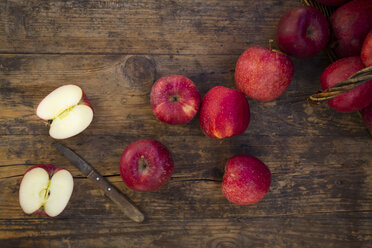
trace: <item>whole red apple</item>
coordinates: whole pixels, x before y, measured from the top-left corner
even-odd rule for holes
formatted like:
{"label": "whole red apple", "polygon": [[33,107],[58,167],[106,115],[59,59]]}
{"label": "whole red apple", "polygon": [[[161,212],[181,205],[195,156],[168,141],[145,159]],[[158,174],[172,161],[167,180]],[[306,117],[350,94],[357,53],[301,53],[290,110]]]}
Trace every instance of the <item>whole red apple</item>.
{"label": "whole red apple", "polygon": [[221,86],[216,86],[207,92],[207,93],[204,97],[200,111],[199,118],[201,128],[204,133],[211,138],[220,139],[240,134],[244,132],[248,126],[250,119],[250,110],[248,101],[242,92]]}
{"label": "whole red apple", "polygon": [[[336,97],[328,101],[328,104],[334,109],[340,112],[351,112],[355,111],[360,110],[372,103],[372,80],[371,80],[347,92],[343,93]],[[328,66],[323,72],[320,79],[322,88],[324,90],[329,88],[342,81],[348,79],[352,75],[358,71],[364,68],[364,66],[359,56],[354,56],[340,59]]]}
{"label": "whole red apple", "polygon": [[141,139],[127,146],[122,155],[120,162],[120,174],[125,184],[131,189],[142,192],[147,192],[157,190],[169,180],[174,170],[174,163],[170,153],[166,147],[158,141],[151,139]]}
{"label": "whole red apple", "polygon": [[200,94],[194,83],[186,77],[181,75],[171,75],[162,77],[156,81],[152,88],[150,96],[153,111],[155,115],[159,120],[169,124],[185,124],[192,120],[199,108],[201,100]]}
{"label": "whole red apple", "polygon": [[229,159],[225,167],[225,172],[222,184],[222,192],[228,200],[234,203],[244,205],[253,204],[258,202],[264,198],[270,187],[271,181],[271,173],[267,166],[261,161],[253,156],[243,155],[236,155]]}
{"label": "whole red apple", "polygon": [[361,111],[362,117],[365,124],[369,130],[369,131],[372,135],[372,104],[371,104],[365,108]]}
{"label": "whole red apple", "polygon": [[295,57],[302,58],[312,57],[321,51],[325,47],[329,40],[330,34],[327,20],[321,12],[314,7],[306,6],[302,6],[291,9],[282,16],[278,24],[277,31],[277,43],[280,49],[284,52]]}
{"label": "whole red apple", "polygon": [[354,0],[343,5],[336,10],[331,17],[330,21],[336,41],[334,44],[336,53],[340,57],[358,56],[360,55],[363,42],[368,33],[372,28],[372,0]]}
{"label": "whole red apple", "polygon": [[364,41],[361,52],[361,58],[365,66],[371,66],[372,64],[372,28],[371,30],[368,34]]}
{"label": "whole red apple", "polygon": [[351,0],[316,0],[316,1],[329,6],[338,6],[347,2]]}
{"label": "whole red apple", "polygon": [[287,56],[281,53],[274,51],[272,51],[266,48],[258,46],[251,46],[240,56],[237,62],[235,72],[235,81],[237,88],[251,98],[264,102],[273,100],[280,96],[288,87],[292,78],[294,69],[291,59]]}

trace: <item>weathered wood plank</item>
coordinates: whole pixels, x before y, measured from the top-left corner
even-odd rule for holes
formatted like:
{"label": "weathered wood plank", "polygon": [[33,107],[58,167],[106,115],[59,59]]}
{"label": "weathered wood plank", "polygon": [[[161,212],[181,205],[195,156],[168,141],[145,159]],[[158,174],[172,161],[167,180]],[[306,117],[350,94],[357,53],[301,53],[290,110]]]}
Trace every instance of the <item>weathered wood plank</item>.
{"label": "weathered wood plank", "polygon": [[[198,127],[197,118],[187,125],[179,126],[172,126],[161,123],[153,116],[149,100],[149,94],[153,81],[163,75],[172,74],[182,74],[191,78],[196,84],[203,95],[212,87],[218,85],[223,85],[234,88],[233,73],[238,56],[209,56],[98,56],[12,55],[2,55],[0,59],[1,68],[0,81],[1,106],[0,119],[0,134],[25,135],[36,135],[47,134],[47,130],[43,124],[35,115],[35,110],[41,99],[58,86],[69,83],[79,84],[88,95],[95,110],[95,116],[92,126],[85,132],[90,135],[152,135],[154,130],[171,135],[195,135],[199,137],[202,133]],[[262,103],[250,100],[252,119],[246,135],[257,134],[275,136],[281,135],[292,136],[306,135],[317,136],[321,135],[326,136],[342,135],[351,136],[366,136],[367,132],[357,113],[349,114],[338,113],[329,109],[327,105],[317,107],[313,107],[306,103],[306,98],[319,89],[319,75],[328,62],[324,55],[305,61],[296,60],[296,72],[292,83],[286,93],[275,101],[267,103]]]}
{"label": "weathered wood plank", "polygon": [[[26,247],[43,245],[45,247],[100,247],[104,246],[117,247],[212,247],[315,247],[369,247],[371,240],[371,212],[362,212],[360,213],[324,213],[299,216],[265,217],[242,218],[182,219],[161,221],[145,223],[139,225],[116,218],[99,217],[89,218],[42,219],[42,225],[40,219],[19,220],[13,219],[3,220],[0,229],[6,229],[10,226],[23,225],[23,229],[8,231],[9,235],[8,239],[0,240],[1,247]],[[21,239],[13,238],[13,235],[25,237]]]}
{"label": "weathered wood plank", "polygon": [[[285,144],[289,151],[285,152],[283,147],[270,143],[269,138],[257,137],[259,141],[241,145],[241,139],[226,142],[222,144],[207,145],[203,142],[196,143],[194,137],[163,137],[159,140],[168,146],[174,155],[176,167],[170,182],[160,190],[150,193],[139,193],[126,188],[119,175],[119,161],[122,150],[130,141],[126,141],[121,137],[91,137],[82,145],[70,145],[78,151],[115,185],[131,197],[150,219],[204,218],[225,217],[241,217],[295,215],[322,212],[367,211],[372,209],[371,175],[370,150],[361,143],[356,143],[355,139],[333,139],[332,142],[344,142],[345,146],[343,150],[317,150],[299,145],[306,142],[301,138],[294,138],[292,145]],[[251,206],[241,206],[230,204],[221,194],[221,183],[225,161],[236,153],[246,153],[255,155],[267,163],[273,174],[272,186],[269,193],[261,203]],[[121,212],[116,209],[114,204],[101,197],[103,193],[81,175],[69,162],[50,147],[49,142],[44,142],[44,146],[35,153],[34,148],[41,145],[34,144],[21,151],[22,157],[27,158],[27,154],[34,154],[29,163],[51,163],[71,170],[75,178],[75,190],[71,205],[64,215],[73,216],[74,212],[90,208],[92,212],[81,214],[87,217],[99,215],[121,216]],[[18,205],[18,189],[21,178],[28,165],[0,166],[1,197],[5,200],[0,202],[0,209],[7,210],[0,213],[0,218],[14,217],[21,218],[25,216]],[[18,136],[13,139],[14,146],[19,147],[18,143],[28,143]],[[331,142],[319,138],[319,143],[329,147]],[[105,206],[109,206],[110,211],[102,212]],[[178,146],[181,142],[192,145]],[[286,143],[278,138],[275,142]],[[296,153],[288,152],[296,149]],[[306,154],[309,149],[313,152]]]}
{"label": "weathered wood plank", "polygon": [[266,44],[268,39],[273,37],[276,25],[281,15],[290,8],[299,5],[298,1],[271,0],[267,1],[250,1],[233,0],[229,1],[207,0],[188,1],[176,0],[159,0],[111,1],[105,0],[83,1],[74,0],[62,1],[45,1],[29,0],[25,1],[7,0],[0,2],[0,52],[5,53],[123,53],[158,54],[239,54],[249,43]]}

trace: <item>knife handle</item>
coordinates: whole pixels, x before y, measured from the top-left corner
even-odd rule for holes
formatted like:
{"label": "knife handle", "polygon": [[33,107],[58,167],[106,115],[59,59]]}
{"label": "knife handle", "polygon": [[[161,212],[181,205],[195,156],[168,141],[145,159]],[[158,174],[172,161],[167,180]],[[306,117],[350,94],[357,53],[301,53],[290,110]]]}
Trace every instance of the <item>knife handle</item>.
{"label": "knife handle", "polygon": [[127,216],[134,221],[139,223],[143,221],[144,219],[144,215],[131,203],[129,201],[118,189],[111,184],[102,176],[97,172],[93,169],[88,175],[87,177],[97,184],[100,188],[104,190],[105,194],[113,201],[117,204],[124,213]]}

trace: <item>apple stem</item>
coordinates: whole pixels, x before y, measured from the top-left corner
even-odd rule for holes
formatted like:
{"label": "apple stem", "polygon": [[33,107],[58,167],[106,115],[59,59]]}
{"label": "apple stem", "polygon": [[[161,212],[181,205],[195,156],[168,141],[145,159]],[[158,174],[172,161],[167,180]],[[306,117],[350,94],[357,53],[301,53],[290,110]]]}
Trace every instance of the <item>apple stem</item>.
{"label": "apple stem", "polygon": [[147,169],[148,166],[148,162],[147,161],[143,155],[141,155],[139,162],[138,160],[139,170],[142,172]]}
{"label": "apple stem", "polygon": [[174,95],[169,97],[169,101],[173,102],[177,102],[179,97],[177,96],[179,95]]}
{"label": "apple stem", "polygon": [[270,39],[268,45],[268,49],[271,51],[276,52],[281,54],[285,54],[283,52],[277,49],[275,49],[273,48],[274,40],[272,39]]}
{"label": "apple stem", "polygon": [[309,102],[311,103],[318,104],[324,101],[327,101],[336,97],[339,95],[355,88],[372,79],[372,66],[369,66],[357,72],[347,79],[338,83],[332,87],[326,90],[324,90],[310,96],[309,98]]}
{"label": "apple stem", "polygon": [[272,39],[271,38],[268,42],[268,47],[270,51],[274,50],[272,48],[274,40]]}

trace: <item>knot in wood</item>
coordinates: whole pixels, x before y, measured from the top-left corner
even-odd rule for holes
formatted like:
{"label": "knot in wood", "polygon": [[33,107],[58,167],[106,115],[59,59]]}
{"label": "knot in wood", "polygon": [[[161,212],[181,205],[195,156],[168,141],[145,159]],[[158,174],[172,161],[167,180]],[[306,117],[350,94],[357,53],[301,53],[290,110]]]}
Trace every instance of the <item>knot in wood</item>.
{"label": "knot in wood", "polygon": [[122,66],[122,71],[125,77],[129,78],[129,86],[133,89],[137,89],[143,91],[149,92],[155,79],[156,70],[154,62],[150,59],[145,56],[130,56],[126,61],[123,67]]}

